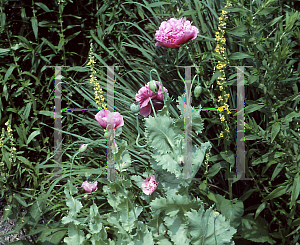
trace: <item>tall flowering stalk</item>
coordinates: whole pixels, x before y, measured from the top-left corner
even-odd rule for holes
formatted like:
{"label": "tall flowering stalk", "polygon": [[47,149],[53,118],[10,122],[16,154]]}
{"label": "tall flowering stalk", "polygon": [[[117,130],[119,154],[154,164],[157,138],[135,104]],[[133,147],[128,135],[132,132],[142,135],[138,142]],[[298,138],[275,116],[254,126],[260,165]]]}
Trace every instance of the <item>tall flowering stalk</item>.
{"label": "tall flowering stalk", "polygon": [[[229,129],[226,119],[228,114],[232,113],[228,110],[229,106],[227,103],[230,95],[225,90],[227,86],[225,85],[224,84],[226,79],[225,76],[225,72],[226,64],[221,61],[218,61],[217,67],[218,71],[219,69],[220,75],[217,80],[217,83],[219,87],[221,94],[218,98],[218,102],[220,102],[220,106],[218,106],[218,110],[221,112],[220,117],[221,122],[223,126],[223,130],[225,129],[225,137]],[[221,16],[219,18],[219,22],[218,31],[216,32],[215,39],[217,43],[215,50],[219,55],[221,55],[224,60],[226,60],[225,52],[226,48],[224,46],[226,41],[225,37],[226,21],[228,18],[227,13],[229,12],[222,10]],[[219,137],[220,139],[224,136],[222,130]],[[230,6],[230,3],[226,3],[229,5],[225,5],[225,7]]]}
{"label": "tall flowering stalk", "polygon": [[[9,161],[12,162],[13,158],[15,162],[16,151],[13,135],[11,132],[12,132],[11,125],[10,126],[10,121],[8,120],[5,124],[7,128],[8,136],[10,140],[10,154]],[[3,140],[5,136],[5,133],[3,128],[2,131],[0,142],[0,147],[4,146],[3,145]],[[3,163],[2,161],[0,164],[2,165]]]}
{"label": "tall flowering stalk", "polygon": [[93,52],[93,44],[91,43],[90,51],[89,56],[89,61],[87,65],[92,67],[91,68],[90,83],[93,83],[94,85],[94,92],[96,103],[96,104],[100,106],[98,109],[102,108],[106,110],[107,110],[106,104],[104,102],[103,92],[101,88],[99,83],[97,81],[96,75],[95,77],[96,72],[94,68],[94,64],[96,63],[94,59]]}
{"label": "tall flowering stalk", "polygon": [[[220,102],[220,107],[217,108],[221,113],[220,118],[225,135],[225,139],[224,143],[225,147],[225,151],[227,154],[227,140],[226,136],[229,131],[229,128],[226,121],[228,114],[232,113],[228,110],[229,106],[227,103],[229,98],[229,93],[226,92],[226,85],[224,85],[226,79],[225,76],[225,72],[226,64],[221,61],[218,61],[217,68],[220,72],[220,76],[218,77],[217,81],[221,94],[218,98],[218,102]],[[225,52],[225,48],[224,46],[226,41],[225,37],[226,21],[228,18],[227,11],[222,10],[221,16],[219,18],[219,24],[215,39],[217,43],[215,50],[219,55],[221,55],[224,61],[226,60]],[[228,176],[229,195],[230,200],[232,200],[232,182],[229,178],[231,176]],[[227,167],[227,172],[230,173],[230,165],[228,162]],[[223,131],[220,132],[219,138],[223,138]],[[232,5],[228,1],[226,7]]]}

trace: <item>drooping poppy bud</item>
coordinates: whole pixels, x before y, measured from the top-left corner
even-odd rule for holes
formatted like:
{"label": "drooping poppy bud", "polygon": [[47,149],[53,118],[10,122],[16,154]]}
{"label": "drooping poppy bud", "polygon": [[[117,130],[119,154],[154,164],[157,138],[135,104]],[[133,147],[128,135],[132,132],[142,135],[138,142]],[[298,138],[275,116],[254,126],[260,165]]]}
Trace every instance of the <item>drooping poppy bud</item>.
{"label": "drooping poppy bud", "polygon": [[194,94],[197,99],[200,95],[202,91],[202,87],[199,85],[195,87],[197,88],[194,89]]}

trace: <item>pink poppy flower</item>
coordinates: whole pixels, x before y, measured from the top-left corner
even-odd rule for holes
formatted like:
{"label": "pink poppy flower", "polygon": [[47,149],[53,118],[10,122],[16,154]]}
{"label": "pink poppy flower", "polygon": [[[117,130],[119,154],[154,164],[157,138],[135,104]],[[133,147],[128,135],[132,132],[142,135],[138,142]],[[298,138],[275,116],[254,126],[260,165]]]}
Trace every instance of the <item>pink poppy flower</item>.
{"label": "pink poppy flower", "polygon": [[101,126],[105,129],[106,129],[108,124],[110,124],[107,121],[108,116],[110,113],[114,113],[114,129],[118,128],[124,125],[124,123],[122,115],[118,112],[111,112],[108,110],[100,110],[95,116],[95,118]]}
{"label": "pink poppy flower", "polygon": [[163,21],[160,26],[159,30],[156,31],[155,38],[157,41],[156,46],[160,47],[160,46],[168,48],[172,48],[181,47],[180,45],[188,42],[195,39],[196,38],[199,31],[196,27],[191,25],[189,20],[188,22],[182,18],[179,20],[174,19],[176,18],[171,18],[171,19],[167,21]]}
{"label": "pink poppy flower", "polygon": [[[146,117],[151,114],[153,117],[153,113],[149,98],[151,98],[155,111],[160,110],[162,109],[164,105],[163,98],[162,89],[160,83],[157,81],[155,81],[157,86],[159,87],[158,92],[156,93],[152,92],[149,87],[149,82],[143,87],[139,90],[137,95],[135,96],[135,100],[139,102],[140,108],[140,114]],[[164,92],[168,92],[168,91],[164,86]]]}
{"label": "pink poppy flower", "polygon": [[146,178],[146,180],[144,180],[142,184],[143,192],[147,195],[151,195],[156,189],[159,182],[156,182],[155,177],[156,176],[152,175],[151,176]]}
{"label": "pink poppy flower", "polygon": [[82,186],[86,192],[87,192],[91,193],[97,190],[97,183],[98,185],[97,181],[92,184],[91,184],[86,181],[84,181],[82,185]]}

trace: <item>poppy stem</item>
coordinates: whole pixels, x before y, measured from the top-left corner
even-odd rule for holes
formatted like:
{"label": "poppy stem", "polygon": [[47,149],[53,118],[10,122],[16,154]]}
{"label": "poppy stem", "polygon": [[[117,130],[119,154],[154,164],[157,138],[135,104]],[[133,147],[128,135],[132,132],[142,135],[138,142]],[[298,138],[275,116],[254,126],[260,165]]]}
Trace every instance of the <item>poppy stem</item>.
{"label": "poppy stem", "polygon": [[140,136],[139,128],[139,124],[138,115],[136,117],[137,121],[137,125],[138,135],[136,140],[136,144],[137,146],[142,148],[147,146],[147,144],[143,146],[139,145],[138,140]]}
{"label": "poppy stem", "polygon": [[155,116],[156,117],[157,117],[153,104],[151,98],[149,96],[149,99],[153,112]]}

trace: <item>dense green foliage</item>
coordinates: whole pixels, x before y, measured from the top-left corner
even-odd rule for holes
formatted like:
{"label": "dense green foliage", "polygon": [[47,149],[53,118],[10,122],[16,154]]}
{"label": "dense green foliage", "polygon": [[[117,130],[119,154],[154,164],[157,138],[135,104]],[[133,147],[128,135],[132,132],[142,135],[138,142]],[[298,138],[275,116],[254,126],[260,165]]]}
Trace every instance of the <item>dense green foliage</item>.
{"label": "dense green foliage", "polygon": [[[4,211],[4,217],[18,218],[15,231],[22,229],[31,235],[36,234],[40,235],[38,244],[58,244],[64,240],[72,244],[71,232],[87,237],[87,233],[78,230],[77,223],[89,228],[93,236],[90,241],[102,239],[112,244],[142,244],[136,241],[159,241],[163,244],[173,244],[176,240],[186,238],[181,244],[213,244],[210,239],[214,233],[219,244],[299,244],[300,214],[300,176],[299,127],[300,29],[299,3],[282,1],[230,1],[226,35],[226,61],[215,53],[215,34],[218,29],[219,15],[225,4],[221,1],[175,0],[158,1],[150,0],[123,1],[119,0],[69,0],[62,3],[55,1],[14,1],[2,0],[0,8],[1,27],[0,32],[0,123],[2,131],[0,151],[0,189],[8,204]],[[177,194],[171,190],[166,193],[156,191],[154,197],[143,196],[140,186],[141,181],[151,173],[166,177],[160,179],[162,187],[172,189],[175,185],[166,174],[181,177],[182,169],[176,162],[177,157],[164,154],[169,146],[160,140],[154,123],[171,126],[162,130],[172,135],[183,133],[185,124],[182,115],[184,84],[179,76],[184,77],[184,69],[175,66],[199,65],[199,72],[192,68],[193,75],[197,74],[202,91],[198,98],[192,98],[193,108],[208,108],[215,107],[220,92],[215,82],[218,75],[215,68],[219,59],[227,64],[226,73],[230,108],[236,108],[236,68],[228,66],[253,66],[245,68],[245,148],[246,175],[250,180],[228,181],[229,176],[233,177],[235,172],[236,132],[236,112],[226,118],[230,129],[229,138],[218,138],[222,123],[213,111],[193,111],[193,156],[200,156],[199,165],[194,168],[197,181],[192,181]],[[93,42],[96,74],[106,100],[106,66],[121,66],[115,68],[115,110],[125,118],[122,133],[116,140],[118,147],[117,160],[124,163],[124,152],[132,165],[118,176],[127,180],[114,182],[100,181],[97,192],[91,193],[87,200],[81,186],[88,176],[96,182],[96,175],[105,178],[106,140],[102,129],[94,118],[95,112],[62,112],[63,140],[62,151],[62,180],[54,178],[54,69],[46,66],[69,66],[62,69],[62,108],[97,108],[88,65],[90,44]],[[137,117],[144,123],[139,123],[129,109],[138,90],[148,82],[151,69],[156,69],[171,98],[167,103],[170,115],[163,110],[160,119]],[[161,22],[172,17],[178,18],[187,17],[199,30],[198,37],[187,45],[190,49],[168,49],[155,46],[155,33]],[[199,227],[206,227],[211,220],[217,224],[213,233],[202,235]],[[205,151],[207,142],[211,143],[211,157],[203,164]],[[74,158],[79,146],[84,143],[89,144],[88,149]],[[182,145],[175,138],[177,155],[182,154]],[[18,203],[28,210],[26,216],[22,218]],[[107,216],[106,225],[112,226],[107,231],[99,220]],[[48,225],[39,225],[38,220],[49,218]],[[136,134],[141,133],[138,142],[146,147],[136,146]],[[224,240],[218,229],[226,229],[227,233]],[[8,132],[5,123],[9,120],[12,131]],[[72,185],[68,181],[72,162]],[[196,243],[200,236],[204,243]],[[158,145],[150,145],[156,139]]]}

